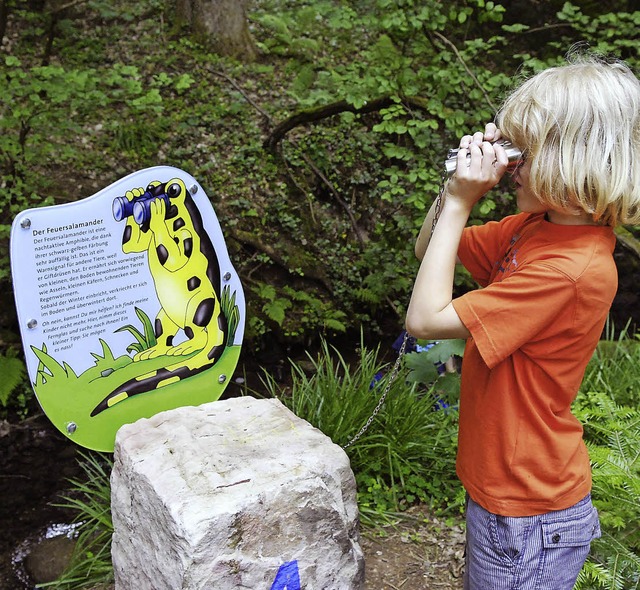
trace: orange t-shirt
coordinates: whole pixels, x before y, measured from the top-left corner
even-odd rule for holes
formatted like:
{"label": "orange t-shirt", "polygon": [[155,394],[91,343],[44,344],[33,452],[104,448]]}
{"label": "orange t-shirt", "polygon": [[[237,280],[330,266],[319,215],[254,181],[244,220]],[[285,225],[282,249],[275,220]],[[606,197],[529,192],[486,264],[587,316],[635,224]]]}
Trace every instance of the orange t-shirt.
{"label": "orange t-shirt", "polygon": [[616,239],[611,227],[558,225],[546,221],[543,214],[520,214],[464,230],[458,254],[461,261],[482,287],[452,301],[455,309],[470,333],[463,358],[457,473],[472,499],[491,512],[505,516],[526,516],[567,508],[586,496],[591,490],[591,473],[588,453],[582,438],[582,426],[569,410],[580,386],[586,366],[598,342],[617,287],[617,273],[612,255]]}

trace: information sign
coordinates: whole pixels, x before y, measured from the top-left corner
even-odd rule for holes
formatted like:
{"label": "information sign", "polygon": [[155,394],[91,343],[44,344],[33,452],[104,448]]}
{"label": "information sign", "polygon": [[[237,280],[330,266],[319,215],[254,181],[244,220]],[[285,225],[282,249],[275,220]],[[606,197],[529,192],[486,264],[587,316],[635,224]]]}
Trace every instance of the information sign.
{"label": "information sign", "polygon": [[217,217],[204,190],[192,176],[176,168],[162,166],[139,171],[78,202],[24,211],[15,218],[11,235],[11,262],[15,296],[29,377],[43,411],[60,431],[83,447],[112,452],[116,433],[121,425],[175,407],[205,403],[219,398],[236,368],[244,333],[245,304],[241,282],[231,263]]}

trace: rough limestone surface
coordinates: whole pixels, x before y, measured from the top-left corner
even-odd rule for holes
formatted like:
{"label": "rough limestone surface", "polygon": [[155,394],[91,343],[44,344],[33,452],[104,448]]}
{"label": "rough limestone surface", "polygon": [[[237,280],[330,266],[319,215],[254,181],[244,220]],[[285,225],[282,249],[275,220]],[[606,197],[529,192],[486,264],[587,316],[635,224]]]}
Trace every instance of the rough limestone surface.
{"label": "rough limestone surface", "polygon": [[117,590],[235,590],[245,588],[255,590],[357,590],[364,586],[364,559],[359,540],[355,481],[346,453],[321,432],[291,412],[278,401],[243,397],[191,407],[178,408],[122,427],[117,434],[111,483],[114,530],[112,552]]}

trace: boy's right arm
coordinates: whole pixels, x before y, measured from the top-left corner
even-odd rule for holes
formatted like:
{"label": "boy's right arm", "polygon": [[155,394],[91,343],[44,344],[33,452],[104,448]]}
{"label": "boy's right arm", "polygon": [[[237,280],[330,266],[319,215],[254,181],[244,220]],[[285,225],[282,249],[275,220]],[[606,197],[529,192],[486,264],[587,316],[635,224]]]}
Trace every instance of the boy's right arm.
{"label": "boy's right arm", "polygon": [[[473,137],[465,136],[461,141],[461,149],[458,154],[458,166],[455,174],[444,190],[441,216],[432,235],[429,222],[435,213],[434,206],[426,219],[416,245],[416,253],[422,260],[407,311],[406,326],[409,333],[418,338],[466,338],[470,334],[459,318],[452,304],[454,270],[460,238],[472,207],[487,191],[496,184],[507,168],[508,160],[504,149],[487,141],[487,133],[478,132]],[[491,123],[492,131],[497,131]]]}
{"label": "boy's right arm", "polygon": [[[414,251],[418,260],[422,261],[428,247],[432,233],[434,219],[436,215],[436,209],[438,204],[436,199],[432,204],[422,226],[416,241]],[[501,132],[497,129],[493,123],[489,123],[485,129],[484,134],[477,134],[473,136],[465,136],[461,139],[460,148],[467,150],[472,143],[480,144],[483,141],[495,142],[501,138]],[[440,208],[444,207],[444,203],[446,190],[442,190],[442,200],[440,204]],[[456,257],[456,263],[460,263],[460,259]],[[481,139],[478,138],[482,135]]]}
{"label": "boy's right arm", "polygon": [[[415,255],[420,262],[423,259],[430,241],[432,232],[434,219],[436,215],[436,210],[438,205],[436,199],[433,203],[423,223],[415,244]],[[440,205],[440,211],[444,205],[445,191],[443,191],[441,195],[442,199]],[[456,256],[456,265],[461,263],[460,259]]]}

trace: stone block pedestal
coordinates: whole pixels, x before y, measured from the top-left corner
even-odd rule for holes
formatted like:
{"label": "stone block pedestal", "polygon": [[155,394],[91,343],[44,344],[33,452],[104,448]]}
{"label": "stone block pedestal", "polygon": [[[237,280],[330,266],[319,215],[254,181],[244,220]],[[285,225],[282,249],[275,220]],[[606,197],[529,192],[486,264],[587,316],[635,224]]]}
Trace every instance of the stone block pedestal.
{"label": "stone block pedestal", "polygon": [[291,412],[278,401],[243,397],[192,407],[178,408],[122,427],[117,434],[112,482],[112,512],[115,529],[112,550],[117,590],[238,590],[360,590],[364,583],[364,560],[359,541],[355,480],[346,454],[327,437]]}

